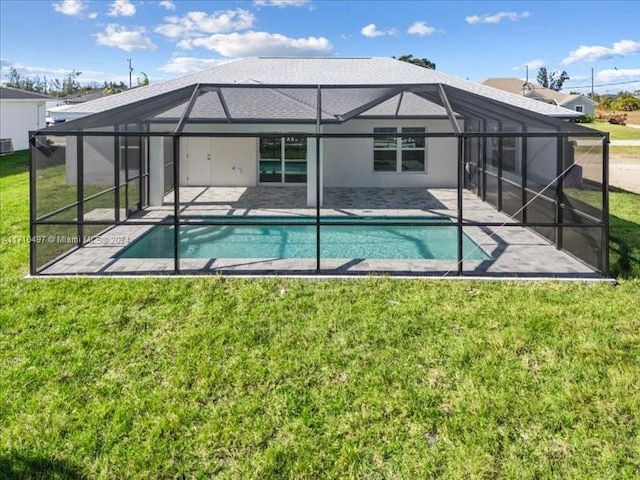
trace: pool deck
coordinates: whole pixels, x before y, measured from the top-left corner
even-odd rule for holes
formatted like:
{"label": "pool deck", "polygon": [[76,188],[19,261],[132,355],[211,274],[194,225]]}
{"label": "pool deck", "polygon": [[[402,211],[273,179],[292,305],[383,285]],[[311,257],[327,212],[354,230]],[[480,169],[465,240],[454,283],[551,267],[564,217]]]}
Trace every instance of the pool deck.
{"label": "pool deck", "polygon": [[[527,228],[506,225],[501,227],[465,227],[464,232],[492,257],[488,260],[463,260],[463,272],[467,276],[586,278],[600,278],[598,273]],[[174,267],[174,259],[129,259],[116,257],[121,250],[152,228],[157,221],[173,215],[173,194],[165,197],[165,206],[151,207],[130,219],[150,225],[119,225],[104,233],[96,240],[62,258],[40,273],[44,275],[171,274]],[[345,188],[325,188],[324,206],[321,210],[321,216],[445,216],[455,221],[457,209],[457,189],[404,188],[400,189]],[[307,190],[303,187],[180,187],[180,210],[182,215],[282,216],[314,216],[317,209],[305,207]],[[243,258],[239,259],[180,259],[180,269],[183,274],[223,273],[242,275],[281,274],[316,274],[316,259]],[[457,261],[409,259],[397,260],[363,259],[321,259],[321,274],[328,275],[365,275],[371,272],[412,275],[452,276],[457,274]],[[471,221],[508,223],[514,221],[466,190],[463,197],[464,218]]]}

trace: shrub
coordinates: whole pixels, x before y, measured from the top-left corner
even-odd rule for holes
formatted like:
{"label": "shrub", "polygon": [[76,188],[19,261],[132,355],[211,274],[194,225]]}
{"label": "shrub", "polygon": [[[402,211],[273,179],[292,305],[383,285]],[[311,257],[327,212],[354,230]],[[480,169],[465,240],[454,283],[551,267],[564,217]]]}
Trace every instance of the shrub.
{"label": "shrub", "polygon": [[614,114],[609,118],[608,123],[618,125],[626,125],[627,115],[628,114],[622,113],[620,114]]}
{"label": "shrub", "polygon": [[611,106],[614,110],[623,111],[633,111],[640,110],[640,98],[635,97],[630,94],[624,94],[612,103]]}
{"label": "shrub", "polygon": [[580,117],[581,118],[576,119],[576,123],[593,123],[596,119],[597,118],[593,115],[589,114],[586,114]]}

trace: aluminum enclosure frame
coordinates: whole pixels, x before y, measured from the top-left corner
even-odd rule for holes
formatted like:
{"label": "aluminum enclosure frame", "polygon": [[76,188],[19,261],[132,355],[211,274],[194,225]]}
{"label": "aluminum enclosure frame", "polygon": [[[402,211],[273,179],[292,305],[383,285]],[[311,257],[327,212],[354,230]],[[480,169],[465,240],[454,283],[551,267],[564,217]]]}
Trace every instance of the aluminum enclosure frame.
{"label": "aluminum enclosure frame", "polygon": [[[193,224],[183,218],[180,208],[180,138],[199,137],[257,137],[256,132],[189,132],[183,130],[190,122],[189,116],[198,96],[205,92],[216,92],[225,112],[224,123],[296,123],[315,124],[315,133],[292,132],[288,134],[315,140],[317,153],[324,139],[339,138],[376,138],[371,132],[353,133],[324,133],[322,125],[342,123],[395,96],[413,93],[443,107],[454,131],[448,133],[396,134],[395,137],[456,138],[457,214],[456,224],[458,242],[456,275],[465,275],[462,239],[465,227],[496,227],[504,225],[493,222],[475,222],[464,219],[465,166],[469,163],[468,145],[471,139],[497,138],[502,146],[502,138],[521,138],[525,152],[528,138],[556,139],[558,146],[573,137],[600,138],[602,142],[602,216],[592,225],[562,222],[562,184],[565,173],[559,162],[555,206],[558,213],[554,222],[527,222],[526,211],[521,221],[508,222],[509,226],[553,228],[558,232],[556,246],[562,248],[562,228],[602,228],[601,257],[598,265],[591,265],[605,277],[609,271],[608,134],[589,130],[561,120],[503,104],[499,105],[480,96],[440,84],[414,85],[317,85],[316,118],[302,121],[286,119],[235,119],[230,116],[224,95],[224,88],[271,89],[311,89],[309,85],[218,84],[199,84],[164,94],[153,100],[146,100],[30,133],[30,232],[35,239],[38,225],[76,225],[81,240],[86,226],[112,228],[124,225],[150,225],[130,218],[120,218],[119,191],[122,186],[118,173],[114,174],[114,199],[115,221],[84,220],[84,177],[83,138],[88,137],[113,137],[115,144],[134,136],[147,144],[145,160],[140,159],[140,210],[148,205],[149,159],[148,141],[154,137],[171,138],[174,208],[172,222],[157,222],[157,224],[174,226],[173,274],[181,274],[179,244],[180,227]],[[39,217],[36,212],[37,174],[34,153],[41,136],[76,137],[77,146],[77,202],[64,208],[77,207],[77,220],[49,220],[57,211]],[[322,91],[326,90],[361,88],[391,89],[375,102],[371,102],[334,119],[324,118],[322,107]],[[523,132],[467,132],[458,123],[458,119],[480,116],[483,109],[488,117],[518,119],[523,126]],[[316,200],[315,217],[312,222],[286,222],[287,225],[316,225],[316,274],[324,273],[321,264],[321,227],[336,224],[321,217],[321,170],[320,156],[316,154]],[[149,130],[149,125],[155,123],[150,117],[187,101],[187,107],[172,132]],[[37,266],[37,242],[31,242],[30,274],[37,275],[62,257],[56,258],[44,265]],[[400,223],[405,226],[452,226],[449,222],[428,222],[418,220]],[[527,190],[526,160],[521,187],[523,208],[528,195],[541,193]],[[339,224],[353,226],[376,226],[375,222],[353,220]],[[503,157],[499,154],[497,179],[499,188],[506,179],[502,176]],[[554,131],[527,131],[528,124],[544,127]],[[91,131],[106,124],[114,125],[114,131]],[[199,225],[230,225],[222,221],[202,221]],[[113,170],[117,172],[121,160],[118,153]],[[234,221],[232,225],[256,225],[256,223]],[[138,131],[125,128],[132,124],[138,125]],[[63,257],[82,247],[81,242]],[[124,181],[127,186],[131,180],[126,172]],[[280,131],[271,135],[284,136],[289,135]],[[502,193],[498,190],[500,212]],[[403,118],[396,109],[395,119]],[[560,146],[556,161],[561,162]],[[262,131],[259,136],[270,134]]]}

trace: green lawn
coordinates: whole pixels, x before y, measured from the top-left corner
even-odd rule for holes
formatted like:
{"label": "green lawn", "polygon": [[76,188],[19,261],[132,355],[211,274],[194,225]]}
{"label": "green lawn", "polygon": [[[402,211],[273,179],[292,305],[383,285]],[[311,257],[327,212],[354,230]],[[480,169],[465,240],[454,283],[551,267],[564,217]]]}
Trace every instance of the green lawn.
{"label": "green lawn", "polygon": [[[628,244],[614,263],[630,280],[621,279],[618,286],[564,283],[403,281],[377,277],[355,281],[249,280],[213,277],[188,279],[108,279],[24,280],[28,259],[26,244],[0,243],[0,478],[434,478],[637,478],[640,474],[640,279],[640,196],[614,190],[611,196],[613,249]],[[24,157],[0,157],[0,238],[28,233],[27,179]]]}
{"label": "green lawn", "polygon": [[623,146],[611,145],[609,149],[610,153],[614,155],[620,155],[633,156],[640,157],[640,146]]}
{"label": "green lawn", "polygon": [[602,131],[609,132],[611,140],[640,140],[640,129],[630,127],[621,125],[616,125],[605,122],[594,122],[592,123],[585,123],[579,124],[582,126]]}

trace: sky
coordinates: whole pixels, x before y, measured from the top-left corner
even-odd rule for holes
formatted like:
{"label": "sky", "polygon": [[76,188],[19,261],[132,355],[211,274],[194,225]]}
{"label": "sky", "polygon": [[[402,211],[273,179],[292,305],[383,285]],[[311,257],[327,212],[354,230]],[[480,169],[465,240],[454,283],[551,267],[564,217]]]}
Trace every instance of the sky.
{"label": "sky", "polygon": [[612,1],[498,1],[340,1],[334,0],[164,1],[0,0],[0,79],[5,83],[10,68],[14,67],[21,75],[60,78],[72,70],[81,71],[80,82],[128,81],[128,58],[132,61],[134,86],[144,71],[152,83],[211,67],[229,60],[251,56],[328,56],[351,57],[413,55],[436,63],[438,71],[476,81],[492,77],[525,77],[528,64],[530,80],[534,81],[539,68],[544,65],[549,71],[566,70],[570,77],[563,90],[590,92],[592,68],[597,92],[606,93],[640,89],[640,0]]}

